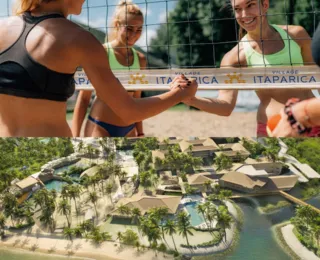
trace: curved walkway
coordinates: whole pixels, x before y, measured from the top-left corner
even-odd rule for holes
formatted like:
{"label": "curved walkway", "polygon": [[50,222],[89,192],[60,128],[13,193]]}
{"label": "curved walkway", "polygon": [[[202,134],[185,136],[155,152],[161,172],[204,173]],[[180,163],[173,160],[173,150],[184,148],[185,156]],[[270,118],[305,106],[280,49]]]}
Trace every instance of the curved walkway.
{"label": "curved walkway", "polygon": [[320,258],[316,256],[313,252],[309,251],[306,247],[302,245],[293,232],[294,225],[293,227],[292,223],[281,228],[281,231],[285,240],[287,244],[291,249],[293,251],[303,260],[320,260]]}

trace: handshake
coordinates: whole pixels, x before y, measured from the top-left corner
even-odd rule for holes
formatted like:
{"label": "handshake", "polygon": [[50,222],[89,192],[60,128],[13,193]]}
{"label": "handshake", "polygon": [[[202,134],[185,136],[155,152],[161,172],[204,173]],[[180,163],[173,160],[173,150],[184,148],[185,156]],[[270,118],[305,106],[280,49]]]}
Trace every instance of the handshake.
{"label": "handshake", "polygon": [[187,101],[192,99],[195,95],[197,91],[198,85],[197,81],[194,79],[189,79],[185,76],[183,74],[174,78],[173,80],[170,84],[170,91],[178,92],[178,93],[182,94],[182,101],[185,103],[187,103]]}

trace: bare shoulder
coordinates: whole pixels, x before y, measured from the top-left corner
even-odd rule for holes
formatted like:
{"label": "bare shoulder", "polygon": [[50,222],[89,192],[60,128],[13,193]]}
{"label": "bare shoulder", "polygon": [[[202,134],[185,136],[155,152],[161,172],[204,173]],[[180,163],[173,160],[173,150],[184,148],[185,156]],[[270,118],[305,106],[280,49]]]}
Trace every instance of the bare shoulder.
{"label": "bare shoulder", "polygon": [[310,36],[304,27],[297,25],[279,25],[279,27],[287,31],[290,36],[294,39],[300,40],[299,39],[309,40],[310,39],[311,41],[311,37]]}
{"label": "bare shoulder", "polygon": [[245,66],[247,65],[245,53],[243,47],[241,43],[240,43],[235,46],[235,47],[225,54],[221,62],[220,68],[221,67],[238,67]]}
{"label": "bare shoulder", "polygon": [[146,58],[144,54],[138,51],[136,51],[139,59],[140,66],[141,68],[145,68],[147,66],[147,62]]}

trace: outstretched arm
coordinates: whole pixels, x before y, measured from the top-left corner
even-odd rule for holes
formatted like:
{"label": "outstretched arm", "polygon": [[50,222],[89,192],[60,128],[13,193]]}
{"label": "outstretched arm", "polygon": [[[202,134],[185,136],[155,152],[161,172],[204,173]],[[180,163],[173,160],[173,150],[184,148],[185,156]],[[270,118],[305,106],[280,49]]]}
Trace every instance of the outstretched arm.
{"label": "outstretched arm", "polygon": [[[172,106],[187,98],[193,97],[197,89],[197,84],[194,80],[189,83],[181,78],[177,82],[176,87],[172,88],[169,92],[149,98],[137,99],[132,98],[121,84],[115,77],[110,68],[107,56],[104,49],[98,41],[90,33],[83,31],[78,36],[75,53],[77,53],[78,64],[83,68],[96,91],[97,96],[105,103],[126,123],[131,124],[156,115],[166,110]],[[86,38],[86,42],[82,40]]]}
{"label": "outstretched arm", "polygon": [[[216,114],[222,116],[229,116],[232,112],[236,104],[238,92],[237,90],[220,90],[219,93],[218,98],[207,98],[195,97],[183,102],[189,106],[193,106],[197,108],[206,112]],[[234,59],[232,53],[227,53],[222,60],[221,67],[229,67],[234,65],[239,65],[239,61]]]}

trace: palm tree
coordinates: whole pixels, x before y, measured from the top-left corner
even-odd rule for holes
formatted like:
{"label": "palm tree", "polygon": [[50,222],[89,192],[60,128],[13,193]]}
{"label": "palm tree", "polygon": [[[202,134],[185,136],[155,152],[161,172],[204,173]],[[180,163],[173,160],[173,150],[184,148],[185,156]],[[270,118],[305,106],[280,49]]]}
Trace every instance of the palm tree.
{"label": "palm tree", "polygon": [[73,237],[74,233],[73,229],[72,229],[69,227],[65,227],[63,230],[63,234],[65,238],[70,239],[68,240],[73,241]]}
{"label": "palm tree", "polygon": [[209,228],[209,226],[207,222],[206,216],[205,212],[206,214],[206,208],[207,208],[205,204],[197,204],[197,207],[196,208],[198,213],[201,214],[202,214],[203,217],[205,221],[208,228]]}
{"label": "palm tree", "polygon": [[187,213],[183,211],[181,211],[177,216],[177,228],[179,232],[179,234],[186,238],[187,244],[189,247],[190,245],[188,238],[188,235],[193,235],[193,233],[191,231],[192,228],[190,220],[191,217],[187,215]]}
{"label": "palm tree", "polygon": [[0,237],[4,237],[5,233],[4,229],[5,231],[6,218],[3,213],[0,213]]}
{"label": "palm tree", "polygon": [[97,209],[96,204],[98,200],[98,196],[96,192],[94,191],[89,193],[89,198],[88,196],[87,202],[91,202],[94,206],[96,214],[97,218],[98,217],[98,213]]}
{"label": "palm tree", "polygon": [[167,220],[164,226],[164,231],[172,237],[172,240],[176,251],[178,251],[176,245],[176,243],[175,243],[173,235],[176,234],[177,230],[176,227],[176,223],[172,220]]}
{"label": "palm tree", "polygon": [[58,207],[58,212],[66,217],[68,225],[69,229],[70,227],[70,222],[68,216],[70,215],[71,211],[71,207],[67,200],[64,199],[60,201]]}
{"label": "palm tree", "polygon": [[120,205],[117,210],[118,210],[119,213],[123,216],[129,216],[131,214],[131,210],[128,206],[124,205]]}
{"label": "palm tree", "polygon": [[112,200],[112,197],[113,185],[114,184],[111,183],[107,184],[105,191],[106,189],[106,193],[109,197],[109,199],[112,204],[113,207],[114,205],[114,204]]}
{"label": "palm tree", "polygon": [[42,211],[41,215],[38,217],[41,222],[45,227],[49,227],[50,231],[53,232],[54,232],[55,227],[55,223],[53,217],[54,209],[53,211],[52,207],[48,207],[43,210]]}
{"label": "palm tree", "polygon": [[73,199],[74,200],[75,208],[77,215],[79,214],[77,204],[76,199],[80,198],[80,196],[82,189],[80,185],[74,184],[68,187],[70,188],[68,189],[69,193],[69,197]]}
{"label": "palm tree", "polygon": [[24,208],[26,212],[31,213],[33,211],[34,207],[34,205],[32,201],[30,200],[28,200],[23,203],[23,208]]}
{"label": "palm tree", "polygon": [[13,223],[13,216],[15,211],[18,206],[18,202],[16,197],[12,194],[8,192],[4,195],[2,200],[4,211],[3,211],[5,216],[11,218],[11,222]]}
{"label": "palm tree", "polygon": [[135,207],[135,209],[134,207],[131,211],[132,217],[133,215],[133,220],[132,220],[133,222],[138,224],[139,226],[139,218],[141,215],[141,211],[140,209]]}
{"label": "palm tree", "polygon": [[228,211],[227,207],[225,206],[219,206],[218,210],[217,219],[217,225],[223,233],[223,236],[225,239],[226,242],[226,229],[230,229],[231,228],[231,224],[233,220]]}
{"label": "palm tree", "polygon": [[206,181],[205,181],[204,185],[206,189],[206,192],[208,192],[211,188],[212,181],[208,180]]}

